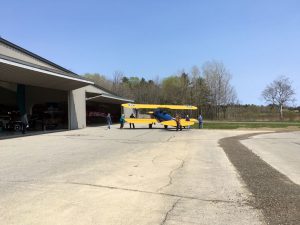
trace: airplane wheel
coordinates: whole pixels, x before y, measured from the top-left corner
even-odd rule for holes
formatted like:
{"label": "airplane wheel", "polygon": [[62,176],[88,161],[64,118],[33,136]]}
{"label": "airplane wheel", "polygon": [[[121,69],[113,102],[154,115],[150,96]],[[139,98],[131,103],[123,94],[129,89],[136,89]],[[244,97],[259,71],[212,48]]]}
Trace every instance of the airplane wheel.
{"label": "airplane wheel", "polygon": [[168,127],[168,125],[164,125],[164,128],[167,129]]}
{"label": "airplane wheel", "polygon": [[152,129],[152,124],[149,124],[149,129]]}
{"label": "airplane wheel", "polygon": [[13,130],[17,132],[22,130],[22,129],[21,125],[17,124],[15,124]]}

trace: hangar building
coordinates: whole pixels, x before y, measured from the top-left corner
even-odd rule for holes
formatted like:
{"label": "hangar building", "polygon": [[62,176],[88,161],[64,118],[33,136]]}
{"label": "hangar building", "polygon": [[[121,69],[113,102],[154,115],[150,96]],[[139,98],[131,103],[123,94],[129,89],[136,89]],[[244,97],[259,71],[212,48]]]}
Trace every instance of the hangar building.
{"label": "hangar building", "polygon": [[62,67],[14,44],[0,37],[0,133],[9,131],[17,133],[20,129],[20,117],[26,113],[29,123],[29,129],[33,131],[43,130],[70,129],[84,128],[88,124],[92,124],[104,122],[106,113],[111,113],[113,119],[117,120],[121,113],[121,103],[134,101],[120,97],[101,87],[96,85],[91,81],[87,80],[73,72]]}

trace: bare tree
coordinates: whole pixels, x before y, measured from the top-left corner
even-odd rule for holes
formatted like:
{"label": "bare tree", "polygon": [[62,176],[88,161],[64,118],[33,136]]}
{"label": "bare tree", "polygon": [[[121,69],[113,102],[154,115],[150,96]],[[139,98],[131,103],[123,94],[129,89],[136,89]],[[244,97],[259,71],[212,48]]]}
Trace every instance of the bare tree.
{"label": "bare tree", "polygon": [[124,91],[121,85],[122,83],[123,78],[125,77],[123,72],[119,71],[115,71],[113,75],[112,87],[112,91],[119,95],[124,95]]}
{"label": "bare tree", "polygon": [[234,88],[230,83],[231,79],[231,74],[228,72],[223,63],[215,61],[211,61],[204,64],[203,68],[203,72],[204,78],[210,93],[210,100],[212,105],[216,107],[216,113],[219,120],[220,110],[221,109],[222,109],[224,114],[224,118],[226,115],[226,111],[227,107],[229,104],[233,104],[237,102],[237,97],[236,92]]}
{"label": "bare tree", "polygon": [[191,73],[192,79],[196,79],[200,77],[201,75],[200,69],[196,66],[193,66],[191,69]]}
{"label": "bare tree", "polygon": [[279,110],[280,115],[280,119],[283,120],[283,107],[287,106],[290,102],[291,103],[295,101],[294,95],[295,97],[295,92],[292,86],[292,83],[288,77],[282,76],[281,76],[266,87],[262,93],[262,96],[267,103],[270,103],[277,106]]}
{"label": "bare tree", "polygon": [[191,101],[192,99],[191,104],[196,104],[197,108],[198,106],[198,110],[197,114],[199,115],[200,112],[203,113],[208,110],[207,109],[210,95],[208,87],[203,77],[201,77],[201,73],[200,69],[196,66],[192,66],[190,74],[191,74],[190,83]]}

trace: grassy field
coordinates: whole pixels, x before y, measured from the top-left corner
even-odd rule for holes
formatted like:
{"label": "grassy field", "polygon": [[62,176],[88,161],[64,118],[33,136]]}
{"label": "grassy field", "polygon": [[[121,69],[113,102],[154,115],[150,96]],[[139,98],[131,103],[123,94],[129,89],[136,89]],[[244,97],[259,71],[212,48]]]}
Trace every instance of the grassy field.
{"label": "grassy field", "polygon": [[[244,129],[242,128],[249,129],[268,128],[276,128],[276,129],[280,128],[284,129],[288,128],[295,129],[300,129],[300,122],[233,122],[215,121],[205,121],[203,127],[203,129]],[[194,124],[193,128],[198,128],[198,124]]]}

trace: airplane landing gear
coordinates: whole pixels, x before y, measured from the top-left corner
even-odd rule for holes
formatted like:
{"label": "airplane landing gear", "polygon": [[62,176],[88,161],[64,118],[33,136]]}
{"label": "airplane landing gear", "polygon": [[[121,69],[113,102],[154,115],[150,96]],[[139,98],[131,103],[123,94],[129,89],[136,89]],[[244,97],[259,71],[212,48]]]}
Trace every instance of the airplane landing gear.
{"label": "airplane landing gear", "polygon": [[164,125],[164,128],[167,129],[168,127],[168,125]]}
{"label": "airplane landing gear", "polygon": [[152,124],[149,124],[149,129],[152,129]]}

